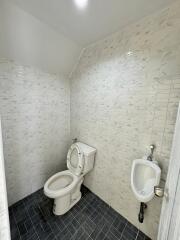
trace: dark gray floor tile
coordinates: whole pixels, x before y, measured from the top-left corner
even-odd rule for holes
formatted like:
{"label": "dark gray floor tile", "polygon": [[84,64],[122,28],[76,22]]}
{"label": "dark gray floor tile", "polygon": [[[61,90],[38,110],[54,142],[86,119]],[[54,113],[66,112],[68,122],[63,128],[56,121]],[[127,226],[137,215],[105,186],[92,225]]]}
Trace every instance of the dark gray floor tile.
{"label": "dark gray floor tile", "polygon": [[45,196],[42,189],[36,192],[15,204],[9,208],[9,212],[11,232],[11,236],[12,240],[136,240],[150,240],[150,239],[124,218],[110,207],[103,201],[83,186],[82,189],[82,199],[67,213],[62,216],[55,216],[52,211],[53,201]]}

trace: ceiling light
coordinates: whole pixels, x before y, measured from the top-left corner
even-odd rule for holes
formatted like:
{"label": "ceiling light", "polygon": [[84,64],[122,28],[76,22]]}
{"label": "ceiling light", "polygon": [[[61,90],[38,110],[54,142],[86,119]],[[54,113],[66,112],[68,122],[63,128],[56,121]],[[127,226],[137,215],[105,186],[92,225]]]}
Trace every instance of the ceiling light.
{"label": "ceiling light", "polygon": [[88,0],[74,0],[74,1],[78,8],[83,9],[86,7],[87,7],[88,3]]}

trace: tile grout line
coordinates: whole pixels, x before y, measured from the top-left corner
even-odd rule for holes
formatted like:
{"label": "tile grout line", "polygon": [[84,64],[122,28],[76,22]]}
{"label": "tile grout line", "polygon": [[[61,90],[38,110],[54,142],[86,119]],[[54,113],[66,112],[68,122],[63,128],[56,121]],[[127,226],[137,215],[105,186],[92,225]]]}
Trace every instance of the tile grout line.
{"label": "tile grout line", "polygon": [[20,238],[21,239],[22,239],[20,231],[17,223],[16,218],[15,219],[13,208],[12,211],[13,217],[17,227]]}
{"label": "tile grout line", "polygon": [[[111,206],[107,204],[97,196],[89,191],[82,197],[82,202],[78,205],[74,206],[72,212],[71,211],[63,218],[55,218],[50,210],[51,202],[46,200],[43,196],[44,196],[40,190],[38,194],[26,201],[22,201],[17,207],[21,209],[21,205],[25,208],[23,212],[24,215],[18,215],[19,219],[23,218],[26,221],[26,216],[28,221],[24,224],[27,233],[31,233],[31,237],[37,238],[37,240],[43,239],[41,237],[45,239],[51,238],[52,240],[56,240],[62,237],[63,240],[67,239],[67,236],[71,240],[78,239],[82,239],[86,236],[87,239],[92,240],[99,240],[100,235],[102,239],[108,239],[108,237],[112,237],[114,240],[122,239],[120,240],[127,238],[123,234],[128,229],[133,230],[129,232],[134,240],[138,240],[139,228],[137,232],[137,230],[131,227],[132,224],[111,208]],[[26,237],[26,233],[21,234],[16,221],[14,214],[14,209],[12,209],[12,218],[14,215],[14,220],[15,228],[18,228],[18,233],[20,237],[20,240],[25,239],[22,237]],[[39,230],[34,227],[37,226],[33,223],[33,219],[38,225],[38,219],[42,220],[44,219],[45,223],[42,221]],[[36,209],[42,208],[42,212],[36,211]],[[101,228],[97,228],[98,224],[100,224]],[[61,231],[65,230],[65,236]],[[32,214],[33,218],[31,216],[31,210],[33,211]],[[116,223],[113,227],[113,224],[116,220]],[[89,197],[87,193],[91,193]],[[30,208],[26,209],[29,205]],[[28,223],[29,221],[30,227],[29,227]],[[32,205],[30,204],[32,201]],[[40,214],[44,214],[43,216]],[[110,232],[114,229],[114,231]],[[87,223],[89,226],[88,228]]]}
{"label": "tile grout line", "polygon": [[[40,240],[38,233],[37,234],[35,227],[34,229],[34,224],[33,223],[30,215],[28,211],[27,212],[27,213],[29,217],[32,224],[32,226],[34,230],[34,231],[37,235],[38,236],[38,240]],[[24,201],[23,204],[24,206]]]}

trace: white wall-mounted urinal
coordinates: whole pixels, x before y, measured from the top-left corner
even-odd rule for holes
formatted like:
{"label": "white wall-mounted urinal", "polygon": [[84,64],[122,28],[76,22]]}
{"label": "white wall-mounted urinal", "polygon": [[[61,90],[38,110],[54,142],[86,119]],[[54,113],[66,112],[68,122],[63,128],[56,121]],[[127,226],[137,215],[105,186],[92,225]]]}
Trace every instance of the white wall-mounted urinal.
{"label": "white wall-mounted urinal", "polygon": [[161,173],[161,170],[157,162],[153,161],[146,160],[142,159],[138,159],[133,161],[131,175],[131,186],[134,194],[138,201],[145,203],[151,200],[154,196],[154,187],[159,185]]}

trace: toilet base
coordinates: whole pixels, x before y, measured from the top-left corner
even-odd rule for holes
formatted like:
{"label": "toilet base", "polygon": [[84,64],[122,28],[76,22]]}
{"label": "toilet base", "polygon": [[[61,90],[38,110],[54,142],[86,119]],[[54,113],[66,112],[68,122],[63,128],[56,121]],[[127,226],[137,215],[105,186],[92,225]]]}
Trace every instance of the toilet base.
{"label": "toilet base", "polygon": [[61,200],[63,199],[54,199],[53,211],[54,215],[61,216],[59,215],[63,215],[67,212],[81,199],[81,194],[77,199],[72,202],[68,207],[64,208],[63,207],[61,203],[63,202]]}
{"label": "toilet base", "polygon": [[58,198],[54,199],[53,212],[56,215],[62,215],[69,211],[81,198],[81,193],[80,188],[83,181],[83,178],[78,185],[76,187],[75,191],[68,194],[64,196],[62,196]]}

